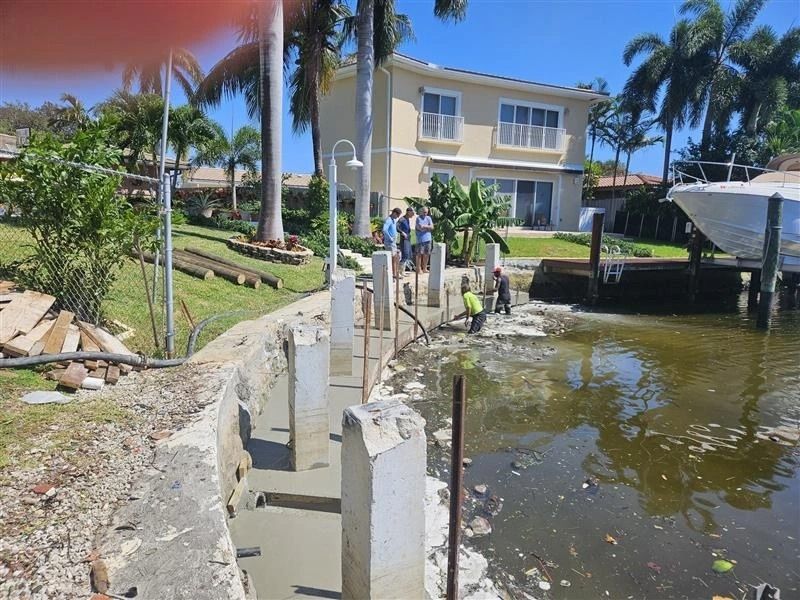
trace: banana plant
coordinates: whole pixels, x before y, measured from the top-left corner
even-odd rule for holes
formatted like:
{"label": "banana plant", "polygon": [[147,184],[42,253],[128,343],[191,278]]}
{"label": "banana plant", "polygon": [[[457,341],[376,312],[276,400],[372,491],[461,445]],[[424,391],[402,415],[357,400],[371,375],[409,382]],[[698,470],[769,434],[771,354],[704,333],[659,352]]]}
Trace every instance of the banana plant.
{"label": "banana plant", "polygon": [[476,252],[479,240],[489,243],[499,244],[501,252],[506,253],[511,252],[504,238],[493,229],[497,227],[503,227],[520,224],[521,220],[508,216],[510,205],[510,199],[506,196],[498,196],[498,185],[487,185],[480,180],[473,180],[468,190],[459,185],[453,187],[460,203],[465,209],[463,213],[457,216],[454,220],[455,227],[464,233],[462,249],[465,266],[469,265]]}

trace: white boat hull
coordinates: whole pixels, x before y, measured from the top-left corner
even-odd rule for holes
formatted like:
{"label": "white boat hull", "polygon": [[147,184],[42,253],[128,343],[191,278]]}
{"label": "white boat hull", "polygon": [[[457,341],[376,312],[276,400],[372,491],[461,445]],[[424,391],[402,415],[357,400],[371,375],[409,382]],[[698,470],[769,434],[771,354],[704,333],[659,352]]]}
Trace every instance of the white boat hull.
{"label": "white boat hull", "polygon": [[800,184],[760,184],[740,182],[721,183],[702,183],[678,185],[671,190],[670,196],[704,234],[725,252],[738,258],[761,260],[764,244],[768,198],[777,192],[784,197],[782,227],[781,258],[785,265],[800,265]]}

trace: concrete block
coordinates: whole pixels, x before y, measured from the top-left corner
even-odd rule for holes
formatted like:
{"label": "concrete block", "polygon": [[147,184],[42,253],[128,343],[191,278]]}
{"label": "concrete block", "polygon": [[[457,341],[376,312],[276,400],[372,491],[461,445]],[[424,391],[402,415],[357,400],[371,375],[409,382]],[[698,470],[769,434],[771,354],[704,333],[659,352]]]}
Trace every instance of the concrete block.
{"label": "concrete block", "polygon": [[393,330],[394,308],[394,290],[392,268],[392,253],[387,251],[379,251],[372,254],[373,288],[374,292],[373,297],[374,329],[380,329],[382,323],[384,332]]}
{"label": "concrete block", "polygon": [[430,268],[430,272],[428,282],[428,306],[435,307],[441,307],[446,293],[445,282],[445,272],[446,244],[435,242],[433,245],[429,264]]}
{"label": "concrete block", "polygon": [[291,445],[290,460],[291,468],[296,471],[328,466],[330,462],[329,451],[329,408],[328,401],[330,350],[330,339],[328,334],[322,327],[309,325],[296,325],[290,328],[288,338],[289,404],[289,424]]}
{"label": "concrete block", "polygon": [[355,275],[352,271],[340,269],[335,272],[333,284],[331,288],[331,325],[330,348],[331,358],[330,369],[331,375],[353,375],[353,351],[355,320],[354,302],[355,298]]}
{"label": "concrete block", "polygon": [[394,599],[425,598],[425,522],[424,505],[426,470],[426,447],[423,418],[416,412],[398,401],[382,401],[346,408],[343,419],[342,466],[342,600],[359,600],[367,598]]}

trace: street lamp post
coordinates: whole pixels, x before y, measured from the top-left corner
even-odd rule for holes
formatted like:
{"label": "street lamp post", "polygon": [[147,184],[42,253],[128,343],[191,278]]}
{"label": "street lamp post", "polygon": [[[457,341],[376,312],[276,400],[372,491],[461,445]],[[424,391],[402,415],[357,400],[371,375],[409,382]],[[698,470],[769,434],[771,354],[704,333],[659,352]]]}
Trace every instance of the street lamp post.
{"label": "street lamp post", "polygon": [[352,158],[345,165],[354,170],[363,166],[363,163],[356,158],[356,150],[353,143],[345,139],[341,139],[334,144],[331,153],[331,159],[329,165],[329,244],[328,267],[328,284],[332,286],[337,260],[337,224],[338,219],[337,208],[337,168],[335,155],[336,147],[341,143],[347,144],[352,148],[353,154]]}

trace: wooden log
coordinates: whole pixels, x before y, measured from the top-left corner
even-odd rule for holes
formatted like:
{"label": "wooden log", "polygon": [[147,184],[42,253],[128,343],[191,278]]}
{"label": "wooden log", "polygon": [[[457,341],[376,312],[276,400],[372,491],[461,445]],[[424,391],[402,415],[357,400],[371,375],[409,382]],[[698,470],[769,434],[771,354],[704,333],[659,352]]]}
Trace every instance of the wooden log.
{"label": "wooden log", "polygon": [[[195,264],[179,260],[173,259],[173,269],[177,270],[192,276],[205,280],[210,279],[214,277],[214,272],[211,270],[206,268],[200,267]],[[151,264],[155,264],[155,255],[143,251],[142,256],[145,261]]]}
{"label": "wooden log", "polygon": [[14,299],[0,312],[0,346],[13,338],[19,333],[27,334],[36,326],[55,302],[55,297],[37,292],[31,291],[26,291],[21,296]]}
{"label": "wooden log", "polygon": [[43,349],[43,354],[56,354],[60,352],[67,334],[70,325],[75,315],[69,311],[61,311],[58,316]]}
{"label": "wooden log", "polygon": [[119,379],[120,375],[120,371],[118,366],[114,365],[109,365],[107,369],[105,379],[107,383],[113,384],[117,383]]}
{"label": "wooden log", "polygon": [[32,331],[27,334],[17,337],[6,343],[3,347],[4,354],[11,356],[29,356],[38,354],[31,354],[34,346],[48,334],[53,325],[53,320],[42,320]]}
{"label": "wooden log", "polygon": [[226,265],[245,271],[246,273],[251,273],[256,276],[260,277],[261,281],[276,289],[283,288],[283,280],[271,273],[246,266],[239,265],[235,261],[223,258],[201,249],[192,247],[185,247],[184,252],[197,255],[214,261]]}
{"label": "wooden log", "polygon": [[215,275],[221,277],[238,285],[243,285],[245,282],[245,274],[239,270],[233,269],[227,266],[190,254],[176,251],[174,255],[178,260],[210,269],[214,272]]}
{"label": "wooden log", "polygon": [[88,372],[84,365],[78,362],[72,362],[67,368],[63,375],[59,378],[59,385],[76,390],[80,388],[83,382],[88,376]]}

